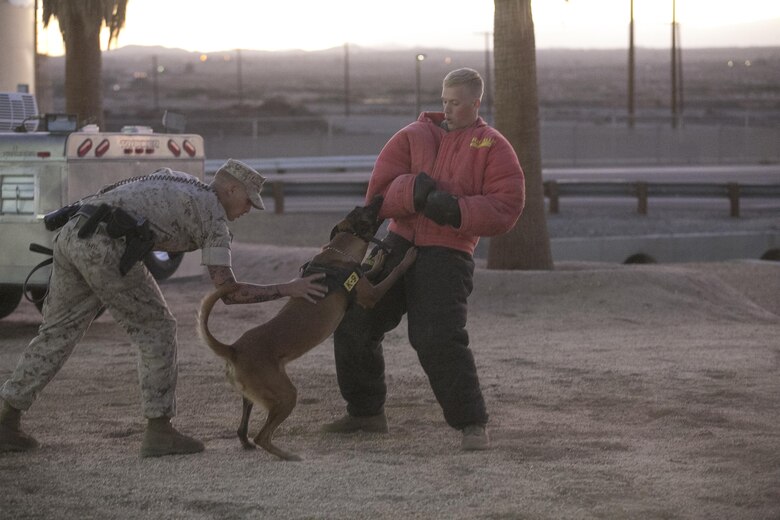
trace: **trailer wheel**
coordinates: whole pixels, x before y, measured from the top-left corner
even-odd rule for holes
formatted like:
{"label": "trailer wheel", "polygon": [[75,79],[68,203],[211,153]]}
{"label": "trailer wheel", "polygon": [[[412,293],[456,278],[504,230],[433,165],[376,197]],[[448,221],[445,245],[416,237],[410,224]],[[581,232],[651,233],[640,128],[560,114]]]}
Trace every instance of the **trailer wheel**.
{"label": "trailer wheel", "polygon": [[0,320],[13,312],[21,301],[22,295],[22,288],[20,285],[0,284]]}
{"label": "trailer wheel", "polygon": [[160,251],[151,251],[144,259],[144,263],[156,280],[165,280],[175,273],[183,258],[184,253],[168,253]]}

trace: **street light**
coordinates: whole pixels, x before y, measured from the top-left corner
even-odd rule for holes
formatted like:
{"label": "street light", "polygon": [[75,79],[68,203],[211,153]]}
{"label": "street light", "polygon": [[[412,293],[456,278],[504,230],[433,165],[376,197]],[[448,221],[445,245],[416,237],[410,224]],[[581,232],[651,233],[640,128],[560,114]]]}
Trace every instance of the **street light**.
{"label": "street light", "polygon": [[492,61],[491,57],[490,44],[493,33],[488,31],[480,33],[476,33],[484,36],[485,54],[485,64],[484,87],[484,105],[486,108],[485,116],[488,122],[492,121],[492,108],[493,103],[492,96],[492,82],[491,75]]}
{"label": "street light", "polygon": [[417,118],[421,112],[421,65],[423,60],[424,62],[426,55],[422,53],[418,53],[415,57],[416,73],[416,107],[415,118]]}
{"label": "street light", "polygon": [[421,63],[426,59],[426,55],[421,53],[417,53],[415,57],[416,73],[416,105],[415,120],[421,112]]}
{"label": "street light", "polygon": [[421,96],[420,92],[421,88],[420,82],[421,84],[420,74],[422,67],[422,63],[425,58],[425,54],[417,54],[414,58],[415,69],[415,73],[417,80],[417,103],[416,107],[417,109],[414,114],[414,118],[416,119],[420,116],[421,104]]}

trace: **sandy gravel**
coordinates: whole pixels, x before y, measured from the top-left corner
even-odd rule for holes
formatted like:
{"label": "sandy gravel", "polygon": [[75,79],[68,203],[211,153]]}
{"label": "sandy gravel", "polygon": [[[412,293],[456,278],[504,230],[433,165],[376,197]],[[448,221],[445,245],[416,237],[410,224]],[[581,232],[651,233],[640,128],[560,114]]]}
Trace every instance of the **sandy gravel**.
{"label": "sandy gravel", "polygon": [[[107,315],[95,322],[79,348],[23,421],[43,446],[36,453],[0,455],[0,518],[233,519],[265,518],[584,519],[780,519],[780,263],[743,261],[728,263],[627,266],[603,264],[560,264],[554,272],[477,271],[468,327],[491,417],[492,450],[484,453],[460,453],[458,433],[447,427],[401,326],[385,340],[391,434],[334,436],[318,433],[319,425],[341,414],[330,340],[288,367],[299,392],[299,405],[277,434],[277,443],[304,456],[302,463],[281,462],[263,451],[243,451],[234,434],[240,415],[240,399],[225,381],[222,363],[195,336],[195,313],[199,300],[211,287],[205,278],[171,281],[162,287],[179,323],[180,367],[178,427],[206,441],[204,454],[148,460],[138,457],[143,426],[135,366],[136,350]],[[325,238],[338,215],[312,217],[303,228],[282,217],[265,228],[256,225],[260,217],[237,229],[234,258],[237,277],[262,283],[289,279]],[[0,379],[5,379],[36,330],[39,317],[33,305],[26,304],[0,323]],[[230,340],[273,315],[280,303],[215,308],[211,329],[219,339]],[[258,429],[263,412],[255,412],[250,433]],[[306,238],[308,244],[276,245]]]}

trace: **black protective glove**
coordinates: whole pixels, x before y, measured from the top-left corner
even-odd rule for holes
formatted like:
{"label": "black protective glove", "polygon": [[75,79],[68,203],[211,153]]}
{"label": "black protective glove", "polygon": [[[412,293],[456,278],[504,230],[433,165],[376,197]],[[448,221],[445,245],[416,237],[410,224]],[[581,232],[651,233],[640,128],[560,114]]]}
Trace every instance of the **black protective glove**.
{"label": "black protective glove", "polygon": [[434,179],[424,172],[420,172],[415,179],[413,191],[414,210],[419,213],[425,206],[428,195],[431,191],[435,190],[436,185]]}
{"label": "black protective glove", "polygon": [[455,228],[459,228],[461,224],[461,214],[458,202],[458,198],[444,191],[437,190],[433,190],[428,195],[423,212],[425,216],[440,225],[449,225]]}

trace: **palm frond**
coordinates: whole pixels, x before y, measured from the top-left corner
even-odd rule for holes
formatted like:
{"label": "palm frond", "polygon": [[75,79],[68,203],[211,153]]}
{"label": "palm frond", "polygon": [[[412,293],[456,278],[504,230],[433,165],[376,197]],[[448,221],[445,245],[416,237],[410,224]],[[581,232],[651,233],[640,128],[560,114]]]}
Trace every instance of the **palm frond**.
{"label": "palm frond", "polygon": [[119,33],[125,23],[128,0],[43,0],[42,13],[44,26],[47,27],[52,18],[57,18],[63,35],[72,30],[99,31],[104,23],[109,30],[109,45],[116,42]]}

